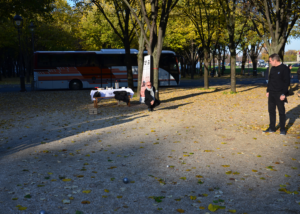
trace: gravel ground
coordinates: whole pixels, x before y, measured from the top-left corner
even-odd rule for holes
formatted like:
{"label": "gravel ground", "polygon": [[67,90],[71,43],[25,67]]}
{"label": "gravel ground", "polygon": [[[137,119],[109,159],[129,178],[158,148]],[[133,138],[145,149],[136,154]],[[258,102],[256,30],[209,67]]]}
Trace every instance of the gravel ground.
{"label": "gravel ground", "polygon": [[[300,213],[300,166],[299,147],[300,142],[299,99],[295,96],[288,97],[289,102],[286,106],[288,135],[284,136],[279,135],[279,130],[273,134],[262,134],[262,130],[268,127],[267,100],[265,96],[265,86],[238,87],[238,94],[229,94],[229,88],[218,86],[211,90],[172,88],[161,89],[162,104],[153,112],[148,112],[146,106],[139,104],[135,97],[132,103],[132,107],[116,106],[116,101],[108,100],[100,104],[99,115],[88,115],[88,109],[91,105],[89,91],[55,91],[23,93],[10,93],[0,94],[0,213],[37,213],[44,209],[48,214],[111,213],[244,213],[266,214]],[[123,183],[123,177],[130,179],[128,184]]]}

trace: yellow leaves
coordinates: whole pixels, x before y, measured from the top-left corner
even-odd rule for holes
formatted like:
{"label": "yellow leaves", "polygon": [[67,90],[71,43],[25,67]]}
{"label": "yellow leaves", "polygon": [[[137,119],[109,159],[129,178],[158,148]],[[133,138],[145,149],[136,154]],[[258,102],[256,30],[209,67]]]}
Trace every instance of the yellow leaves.
{"label": "yellow leaves", "polygon": [[295,158],[291,158],[293,160],[297,160]]}
{"label": "yellow leaves", "polygon": [[232,213],[236,213],[236,210],[228,210],[228,212]]}
{"label": "yellow leaves", "polygon": [[90,190],[83,190],[82,193],[84,193],[88,194],[92,191]]}
{"label": "yellow leaves", "polygon": [[70,204],[70,200],[65,199],[61,201],[64,203],[62,204]]}
{"label": "yellow leaves", "polygon": [[189,155],[182,155],[185,157],[189,157]]}
{"label": "yellow leaves", "polygon": [[230,165],[222,165],[222,167],[230,167]]}
{"label": "yellow leaves", "polygon": [[81,204],[90,204],[90,201],[82,201]]}
{"label": "yellow leaves", "polygon": [[102,140],[98,140],[98,142],[102,142]]}
{"label": "yellow leaves", "polygon": [[67,182],[71,181],[71,179],[62,179],[62,181]]}
{"label": "yellow leaves", "polygon": [[120,199],[124,196],[117,196],[118,199]]}
{"label": "yellow leaves", "polygon": [[201,194],[205,197],[207,197],[209,195],[207,194]]}
{"label": "yellow leaves", "polygon": [[51,180],[52,182],[57,181],[57,179],[53,179]]}
{"label": "yellow leaves", "polygon": [[146,143],[142,141],[141,141],[140,143]]}
{"label": "yellow leaves", "polygon": [[292,177],[289,175],[285,174],[285,177]]}
{"label": "yellow leaves", "polygon": [[185,213],[185,210],[181,209],[177,209],[177,212],[181,213]]}
{"label": "yellow leaves", "polygon": [[225,173],[228,175],[229,175],[233,172],[231,171],[226,171]]}
{"label": "yellow leaves", "polygon": [[15,206],[19,209],[17,210],[26,210],[27,208],[28,207],[23,207],[20,205]]}
{"label": "yellow leaves", "polygon": [[168,156],[168,158],[174,158],[172,156]]}
{"label": "yellow leaves", "polygon": [[92,171],[92,173],[97,173],[97,171]]}
{"label": "yellow leaves", "polygon": [[154,144],[159,144],[159,142],[156,142],[152,144],[156,145]]}
{"label": "yellow leaves", "polygon": [[186,180],[186,177],[182,177],[179,179]]}
{"label": "yellow leaves", "polygon": [[217,205],[209,204],[208,208],[211,212],[215,212],[216,211],[219,209],[225,209],[225,206],[221,206]]}
{"label": "yellow leaves", "polygon": [[190,196],[191,201],[192,200],[196,200],[198,198],[195,196]]}
{"label": "yellow leaves", "polygon": [[204,177],[200,175],[196,175],[197,178],[202,178]]}
{"label": "yellow leaves", "polygon": [[84,175],[77,175],[76,177],[80,178],[84,177]]}
{"label": "yellow leaves", "polygon": [[48,172],[49,175],[52,175],[54,173]]}
{"label": "yellow leaves", "polygon": [[151,132],[155,132],[155,130],[151,130]]}
{"label": "yellow leaves", "polygon": [[204,150],[204,152],[213,152],[213,150]]}
{"label": "yellow leaves", "polygon": [[90,154],[88,154],[84,156],[90,157]]}
{"label": "yellow leaves", "polygon": [[201,206],[198,208],[204,210],[206,208],[202,206]]}
{"label": "yellow leaves", "polygon": [[109,193],[109,190],[108,189],[104,189],[105,192],[108,193]]}
{"label": "yellow leaves", "polygon": [[118,168],[116,166],[112,166],[108,168],[106,169],[111,169]]}
{"label": "yellow leaves", "polygon": [[256,172],[258,171],[253,169],[252,172]]}
{"label": "yellow leaves", "polygon": [[107,196],[106,195],[102,195],[102,198],[107,198]]}
{"label": "yellow leaves", "polygon": [[187,169],[186,171],[191,171],[191,169]]}

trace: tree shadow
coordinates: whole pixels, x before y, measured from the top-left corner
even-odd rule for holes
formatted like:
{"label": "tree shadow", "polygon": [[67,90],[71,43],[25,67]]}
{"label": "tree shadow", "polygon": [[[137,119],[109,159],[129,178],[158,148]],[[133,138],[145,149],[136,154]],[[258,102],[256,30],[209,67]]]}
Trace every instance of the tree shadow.
{"label": "tree shadow", "polygon": [[188,103],[182,104],[165,107],[157,109],[159,110],[171,110],[176,109],[183,106],[190,104],[192,103],[190,102]]}
{"label": "tree shadow", "polygon": [[[41,125],[40,130],[31,129],[25,134],[27,135],[9,142],[9,145],[3,148],[0,147],[0,160],[6,156],[15,153],[19,152],[28,148],[33,147],[50,142],[59,140],[67,137],[74,136],[87,131],[97,130],[109,127],[116,125],[124,124],[131,121],[142,118],[147,117],[147,115],[141,115],[138,113],[132,113],[128,115],[123,116],[125,115],[117,114],[110,117],[106,117],[105,112],[95,115],[91,115],[89,121],[85,121],[80,119],[77,121],[70,124],[64,125],[64,121],[57,121],[58,127],[48,130],[48,133],[43,132]],[[106,123],[106,119],[116,119],[114,123]],[[97,123],[91,127],[89,124],[91,122]],[[62,131],[64,136],[58,135],[58,131],[60,134]],[[82,127],[79,133],[78,131],[78,127]],[[38,135],[45,135],[48,137],[42,137]],[[25,139],[31,139],[29,140],[25,140],[24,141],[24,137],[26,137]],[[123,118],[120,121],[119,118]],[[94,118],[91,117],[94,116]]]}
{"label": "tree shadow", "polygon": [[293,126],[297,119],[300,119],[299,117],[300,115],[300,105],[299,105],[294,108],[290,110],[286,113],[286,121],[288,121],[287,125],[286,126],[286,131],[287,131]]}

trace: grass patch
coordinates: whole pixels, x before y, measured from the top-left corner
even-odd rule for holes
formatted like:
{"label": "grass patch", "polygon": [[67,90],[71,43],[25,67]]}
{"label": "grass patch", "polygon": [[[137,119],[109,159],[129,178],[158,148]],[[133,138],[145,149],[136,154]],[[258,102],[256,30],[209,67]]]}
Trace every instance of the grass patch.
{"label": "grass patch", "polygon": [[209,89],[203,88],[198,88],[198,90],[215,90],[215,88],[207,88]]}

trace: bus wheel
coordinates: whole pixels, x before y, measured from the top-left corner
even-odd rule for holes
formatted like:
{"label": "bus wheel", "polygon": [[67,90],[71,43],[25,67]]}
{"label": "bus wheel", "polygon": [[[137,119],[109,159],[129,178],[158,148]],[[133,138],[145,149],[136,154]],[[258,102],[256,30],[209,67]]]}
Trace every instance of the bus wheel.
{"label": "bus wheel", "polygon": [[72,80],[69,85],[69,88],[72,90],[78,90],[82,89],[82,82],[79,80]]}

